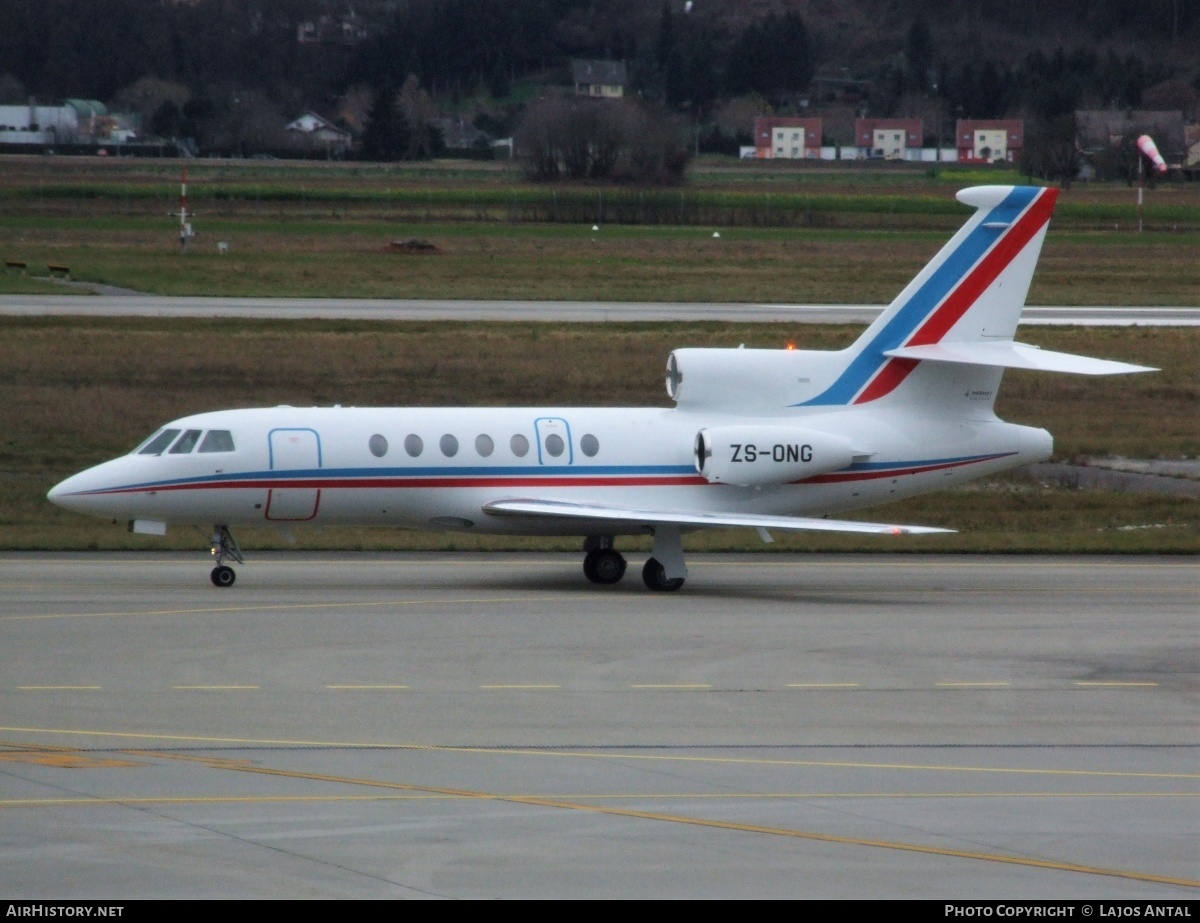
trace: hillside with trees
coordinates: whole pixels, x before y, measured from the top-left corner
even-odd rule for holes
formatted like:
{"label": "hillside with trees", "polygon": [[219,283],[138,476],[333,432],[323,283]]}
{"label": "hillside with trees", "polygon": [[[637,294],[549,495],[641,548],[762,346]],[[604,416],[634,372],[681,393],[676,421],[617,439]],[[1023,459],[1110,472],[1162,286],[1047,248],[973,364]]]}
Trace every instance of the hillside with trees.
{"label": "hillside with trees", "polygon": [[1200,3],[1195,0],[1009,0],[1001,5],[968,0],[614,0],[110,0],[0,0],[0,104],[92,97],[141,117],[143,134],[191,139],[200,152],[244,155],[278,146],[284,123],[311,109],[353,133],[364,156],[411,159],[440,152],[438,139],[429,137],[431,119],[452,115],[493,136],[511,135],[539,96],[569,92],[572,58],[614,59],[627,63],[628,95],[692,127],[701,149],[734,151],[747,137],[753,115],[838,106],[874,116],[922,116],[928,128],[960,118],[1019,116],[1047,126],[1078,108],[1135,107],[1200,108]]}

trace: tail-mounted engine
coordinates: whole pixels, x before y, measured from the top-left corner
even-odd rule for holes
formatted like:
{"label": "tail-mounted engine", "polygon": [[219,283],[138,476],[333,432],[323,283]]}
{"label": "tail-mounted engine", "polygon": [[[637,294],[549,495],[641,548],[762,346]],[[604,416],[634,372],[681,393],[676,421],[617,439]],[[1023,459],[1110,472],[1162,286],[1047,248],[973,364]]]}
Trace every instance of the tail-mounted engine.
{"label": "tail-mounted engine", "polygon": [[742,486],[778,485],[845,468],[852,463],[855,453],[848,440],[822,432],[793,427],[764,425],[741,425],[706,428],[697,434],[694,447],[696,471],[709,482]]}
{"label": "tail-mounted engine", "polygon": [[675,350],[668,358],[666,370],[666,391],[679,408],[729,409],[743,412],[750,407],[775,409],[799,401],[805,391],[813,361],[824,359],[811,352],[757,349],[688,348]]}

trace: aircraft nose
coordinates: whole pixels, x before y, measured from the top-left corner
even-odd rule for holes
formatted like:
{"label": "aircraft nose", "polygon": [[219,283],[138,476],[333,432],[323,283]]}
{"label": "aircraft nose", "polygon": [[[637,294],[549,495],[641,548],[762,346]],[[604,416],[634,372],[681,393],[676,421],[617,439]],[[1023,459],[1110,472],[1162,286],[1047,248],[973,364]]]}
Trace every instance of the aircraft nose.
{"label": "aircraft nose", "polygon": [[106,466],[111,466],[111,462],[73,475],[52,487],[47,494],[47,499],[56,505],[74,512],[107,515],[106,502],[103,497],[97,496],[96,491],[111,485],[112,478],[107,476],[110,472]]}
{"label": "aircraft nose", "polygon": [[78,511],[81,507],[78,492],[81,488],[81,474],[76,474],[53,486],[47,493],[47,499],[54,504],[67,509]]}

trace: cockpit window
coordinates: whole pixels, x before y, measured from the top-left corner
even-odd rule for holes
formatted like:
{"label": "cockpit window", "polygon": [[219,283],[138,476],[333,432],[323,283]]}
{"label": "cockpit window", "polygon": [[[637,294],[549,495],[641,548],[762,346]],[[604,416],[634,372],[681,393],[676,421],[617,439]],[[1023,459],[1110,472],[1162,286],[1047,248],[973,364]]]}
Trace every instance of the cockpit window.
{"label": "cockpit window", "polygon": [[198,452],[203,453],[228,452],[236,451],[230,431],[213,430],[206,433],[198,448]]}
{"label": "cockpit window", "polygon": [[202,433],[202,430],[187,430],[169,450],[169,454],[186,454],[191,452],[199,440]]}
{"label": "cockpit window", "polygon": [[175,439],[181,431],[177,429],[166,429],[153,436],[137,450],[137,454],[156,455],[160,455]]}

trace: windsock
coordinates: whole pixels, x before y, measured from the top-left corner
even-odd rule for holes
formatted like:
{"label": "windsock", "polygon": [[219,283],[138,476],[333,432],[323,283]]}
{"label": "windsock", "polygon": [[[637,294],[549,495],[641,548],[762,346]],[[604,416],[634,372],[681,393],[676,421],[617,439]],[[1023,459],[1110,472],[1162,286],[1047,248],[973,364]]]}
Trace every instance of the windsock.
{"label": "windsock", "polygon": [[1153,163],[1156,170],[1160,173],[1166,173],[1168,168],[1155,143],[1149,135],[1141,135],[1136,142],[1137,146],[1143,155]]}

